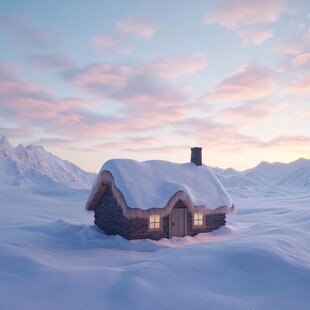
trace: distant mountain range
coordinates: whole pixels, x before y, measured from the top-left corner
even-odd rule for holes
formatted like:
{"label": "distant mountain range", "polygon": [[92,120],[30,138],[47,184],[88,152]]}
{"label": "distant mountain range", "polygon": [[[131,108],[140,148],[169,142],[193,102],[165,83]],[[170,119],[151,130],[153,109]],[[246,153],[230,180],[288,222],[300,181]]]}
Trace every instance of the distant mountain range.
{"label": "distant mountain range", "polygon": [[61,185],[65,185],[74,188],[91,188],[95,175],[95,174],[83,171],[79,167],[48,152],[41,146],[35,145],[29,145],[25,147],[21,145],[14,147],[11,145],[5,136],[3,136],[0,141],[0,184],[24,186],[51,186],[56,184]]}
{"label": "distant mountain range", "polygon": [[242,191],[243,193],[247,192],[248,195],[250,191],[254,196],[259,195],[263,192],[268,195],[274,195],[278,193],[285,193],[289,194],[293,191],[296,192],[296,190],[306,192],[310,190],[310,159],[301,158],[290,163],[284,163],[276,162],[274,163],[262,162],[255,167],[241,172],[231,168],[226,169],[216,168],[212,168],[212,170],[228,191],[236,195]]}
{"label": "distant mountain range", "polygon": [[[75,165],[54,155],[38,145],[29,145],[25,147],[21,145],[14,147],[10,144],[6,137],[2,137],[0,141],[0,184],[23,186],[39,186],[47,188],[56,184],[60,186],[65,185],[70,188],[79,188],[90,189],[95,178],[96,174],[84,171]],[[301,158],[290,163],[282,163],[278,162],[274,163],[262,162],[255,167],[244,171],[239,171],[232,168],[225,169],[217,168],[211,168],[228,192],[234,195],[243,196],[276,195],[289,194],[298,191],[306,192],[310,190],[310,159]]]}

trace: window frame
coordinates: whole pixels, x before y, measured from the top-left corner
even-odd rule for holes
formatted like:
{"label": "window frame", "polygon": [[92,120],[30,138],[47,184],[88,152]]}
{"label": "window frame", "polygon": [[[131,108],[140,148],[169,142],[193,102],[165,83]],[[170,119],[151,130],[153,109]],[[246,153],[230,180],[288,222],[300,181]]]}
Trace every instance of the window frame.
{"label": "window frame", "polygon": [[[204,228],[205,226],[205,217],[204,213],[200,212],[194,212],[193,215],[193,227],[196,228]],[[195,218],[195,214],[198,214],[198,218],[196,220]],[[196,224],[195,225],[195,221],[199,221],[198,222],[198,224]],[[201,218],[199,217],[201,214]],[[200,224],[199,224],[200,222],[202,223]]]}
{"label": "window frame", "polygon": [[[152,232],[153,231],[161,231],[162,229],[162,217],[158,214],[152,214],[148,216],[148,231]],[[151,224],[155,225],[154,226],[154,228],[151,228]],[[155,218],[156,217],[158,217],[159,220],[157,221]],[[159,227],[156,227],[156,224],[159,224]],[[152,222],[151,219],[153,217],[154,217],[154,219]]]}

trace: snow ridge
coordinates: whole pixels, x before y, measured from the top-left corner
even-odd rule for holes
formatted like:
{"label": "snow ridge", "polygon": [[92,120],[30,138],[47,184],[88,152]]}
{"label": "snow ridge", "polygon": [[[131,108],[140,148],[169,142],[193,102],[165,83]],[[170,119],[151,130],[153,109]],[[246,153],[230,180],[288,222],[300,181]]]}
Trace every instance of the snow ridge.
{"label": "snow ridge", "polygon": [[42,146],[36,145],[29,145],[25,147],[21,144],[16,147],[13,147],[5,136],[3,136],[0,141],[0,184],[19,185],[40,185],[56,183],[65,183],[73,187],[80,188],[90,188],[95,177],[95,174],[85,172],[75,165],[58,157],[47,151]]}

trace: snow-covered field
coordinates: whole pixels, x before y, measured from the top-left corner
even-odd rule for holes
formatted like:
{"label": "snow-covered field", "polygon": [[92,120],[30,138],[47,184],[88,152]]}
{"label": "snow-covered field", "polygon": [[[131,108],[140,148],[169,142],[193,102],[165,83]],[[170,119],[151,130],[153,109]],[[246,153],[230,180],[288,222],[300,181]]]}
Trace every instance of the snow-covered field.
{"label": "snow-covered field", "polygon": [[0,309],[187,309],[310,309],[310,193],[275,197],[232,197],[239,211],[235,214],[228,216],[228,225],[213,233],[190,237],[156,241],[145,240],[127,241],[118,236],[107,236],[97,230],[93,224],[93,215],[83,210],[88,191],[60,191],[56,189],[42,193],[16,187],[1,186],[0,194]]}

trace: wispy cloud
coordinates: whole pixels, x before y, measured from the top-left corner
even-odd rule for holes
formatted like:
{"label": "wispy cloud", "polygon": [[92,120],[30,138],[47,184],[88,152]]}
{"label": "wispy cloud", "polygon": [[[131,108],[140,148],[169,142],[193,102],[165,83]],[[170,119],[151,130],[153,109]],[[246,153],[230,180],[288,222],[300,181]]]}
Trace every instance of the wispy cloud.
{"label": "wispy cloud", "polygon": [[205,148],[210,149],[210,148],[219,150],[236,150],[240,151],[254,145],[258,145],[261,141],[256,137],[239,132],[243,127],[236,123],[234,124],[229,124],[221,122],[215,120],[211,117],[207,117],[201,118],[196,117],[194,118],[189,118],[180,122],[176,128],[179,128],[177,132],[185,139],[189,140],[200,145]]}
{"label": "wispy cloud", "polygon": [[301,76],[291,82],[289,86],[283,89],[282,92],[286,94],[310,94],[310,76],[308,75],[306,76]]}
{"label": "wispy cloud", "polygon": [[217,23],[227,28],[232,29],[237,29],[241,26],[245,26],[257,24],[269,24],[277,21],[281,13],[285,10],[286,6],[286,1],[282,0],[276,0],[272,1],[264,0],[259,1],[237,0],[233,1],[225,0],[213,11],[207,13],[204,17],[204,23],[206,24]]}
{"label": "wispy cloud", "polygon": [[285,66],[290,70],[309,71],[310,67],[310,44],[309,46],[310,38],[310,28],[303,28],[299,30],[299,34],[289,38],[281,44],[277,46],[277,51],[284,55],[284,59],[283,61]]}
{"label": "wispy cloud", "polygon": [[[226,118],[230,120],[240,121],[243,123],[251,123],[259,121],[267,121],[270,117],[272,112],[281,110],[281,105],[274,102],[257,100],[258,101],[253,101],[244,103],[236,107],[232,107],[226,108],[221,110],[216,113],[218,115],[222,118]],[[288,106],[284,103],[284,107]]]}
{"label": "wispy cloud", "polygon": [[122,32],[125,34],[131,35],[131,36],[139,38],[148,38],[152,37],[155,33],[156,29],[158,28],[157,24],[153,21],[149,19],[140,17],[130,17],[130,18],[120,21],[116,23],[116,27]]}
{"label": "wispy cloud", "polygon": [[212,11],[206,13],[203,20],[206,25],[216,23],[228,29],[236,31],[237,35],[246,42],[250,42],[256,44],[260,44],[272,37],[272,30],[266,27],[267,26],[277,21],[282,13],[286,10],[286,0],[277,0],[271,1],[265,0],[259,1],[237,0],[233,1],[223,0],[219,6]]}
{"label": "wispy cloud", "polygon": [[301,67],[306,65],[310,65],[310,53],[302,53],[298,54],[291,59],[291,63],[292,67],[296,68]]}
{"label": "wispy cloud", "polygon": [[261,142],[258,146],[266,148],[270,147],[273,148],[279,147],[281,148],[286,147],[284,148],[290,147],[288,148],[295,147],[299,147],[297,146],[303,147],[306,145],[310,145],[310,136],[302,135],[297,136],[289,135],[282,135],[284,136],[279,136],[266,142]]}
{"label": "wispy cloud", "polygon": [[162,144],[163,141],[160,138],[148,136],[131,136],[128,137],[119,139],[115,139],[112,141],[104,142],[106,143],[97,144],[93,146],[93,150],[101,150],[106,148],[111,149],[116,148],[119,150],[127,152],[132,152],[145,151],[146,148],[149,148],[158,145]]}
{"label": "wispy cloud", "polygon": [[23,47],[31,48],[36,49],[44,49],[57,46],[61,43],[59,39],[54,32],[53,32],[49,30],[28,28],[26,27],[25,29],[21,29],[20,32],[15,39],[15,42],[19,45]]}
{"label": "wispy cloud", "polygon": [[[163,123],[180,119],[186,116],[188,109],[190,109],[191,103],[186,92],[173,86],[167,78],[174,78],[193,73],[202,68],[197,65],[199,60],[205,60],[205,56],[199,53],[192,56],[176,58],[176,60],[164,59],[145,64],[124,64],[111,66],[103,63],[91,65],[80,69],[68,70],[64,73],[65,80],[72,84],[80,91],[89,93],[96,97],[109,99],[120,103],[122,108],[119,111],[131,124],[133,128],[151,128]],[[184,62],[180,69],[177,65],[182,62]]]}
{"label": "wispy cloud", "polygon": [[[160,126],[185,117],[189,101],[185,94],[172,86],[164,84],[156,77],[150,74],[137,72],[129,67],[120,66],[115,68],[100,65],[87,67],[82,70],[73,71],[68,70],[67,80],[79,89],[93,95],[92,99],[70,98],[56,98],[53,93],[37,84],[26,80],[21,75],[17,66],[6,64],[0,64],[0,92],[1,96],[0,105],[0,114],[12,123],[16,124],[15,130],[22,128],[27,132],[38,130],[47,135],[46,139],[54,139],[59,136],[66,140],[77,140],[81,143],[88,140],[116,138],[120,134],[126,134],[150,130],[155,130]],[[104,106],[103,92],[108,100],[121,103],[118,113],[110,114],[94,112],[91,110]],[[97,87],[92,87],[96,80]],[[57,143],[52,140],[49,143]]]}
{"label": "wispy cloud", "polygon": [[147,68],[158,75],[166,78],[175,79],[186,75],[190,75],[205,69],[207,65],[207,58],[205,53],[201,52],[197,52],[189,55],[180,55],[175,57],[165,58],[161,58],[157,59],[146,65],[146,69]]}
{"label": "wispy cloud", "polygon": [[34,67],[41,70],[45,70],[62,69],[69,68],[75,66],[75,62],[69,58],[65,56],[60,54],[55,54],[41,55],[35,54],[37,55],[32,55],[28,57],[28,62]]}
{"label": "wispy cloud", "polygon": [[134,48],[133,47],[128,45],[124,42],[123,38],[115,36],[107,35],[103,35],[99,36],[95,36],[90,39],[90,41],[93,47],[99,51],[105,54],[117,53],[120,54],[126,54],[132,52]]}
{"label": "wispy cloud", "polygon": [[[79,91],[97,94],[101,96],[106,96],[117,97],[126,90],[130,97],[133,91],[141,99],[152,87],[151,83],[146,87],[146,83],[151,79],[157,85],[160,80],[171,79],[176,79],[183,76],[190,75],[205,69],[207,63],[205,54],[199,52],[188,55],[184,55],[173,57],[160,58],[147,63],[127,63],[112,65],[105,63],[95,63],[82,68],[73,68],[65,71],[63,74],[64,79],[74,85]],[[138,86],[136,81],[145,86],[144,88]],[[132,84],[132,92],[127,91]],[[161,85],[169,84],[167,80]],[[146,80],[142,81],[144,77]]]}
{"label": "wispy cloud", "polygon": [[122,65],[114,66],[102,63],[88,65],[84,68],[76,69],[66,70],[63,75],[66,81],[72,83],[79,91],[103,95],[111,93],[116,89],[122,88],[127,84],[130,77],[137,73],[137,70],[132,66],[126,65]]}
{"label": "wispy cloud", "polygon": [[207,93],[201,98],[204,101],[209,103],[224,102],[230,102],[238,100],[251,100],[261,98],[266,96],[273,92],[276,86],[275,77],[275,71],[265,67],[250,65],[243,65],[229,77],[225,79],[216,86],[215,91]]}
{"label": "wispy cloud", "polygon": [[240,37],[246,43],[261,44],[272,37],[273,35],[273,31],[270,29],[266,28],[262,28],[258,29],[254,27],[255,28],[246,28],[238,30],[236,32],[239,38]]}

